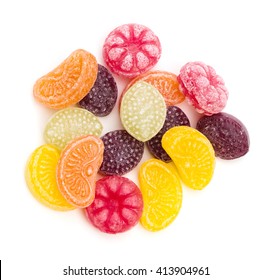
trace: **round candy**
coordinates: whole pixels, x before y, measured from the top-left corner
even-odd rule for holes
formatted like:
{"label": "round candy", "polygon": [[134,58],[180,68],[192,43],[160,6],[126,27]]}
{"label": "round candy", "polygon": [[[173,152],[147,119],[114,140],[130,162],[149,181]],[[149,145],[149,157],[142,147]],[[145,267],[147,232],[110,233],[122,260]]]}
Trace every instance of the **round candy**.
{"label": "round candy", "polygon": [[130,229],[137,224],[142,214],[143,206],[143,201],[141,192],[135,183],[128,179],[120,176],[107,176],[97,181],[96,186],[94,202],[90,206],[86,208],[86,213],[87,217],[96,228],[103,232],[113,234],[124,232]]}
{"label": "round candy", "polygon": [[95,186],[96,176],[102,162],[104,146],[102,140],[95,136],[91,135],[86,135],[77,138],[69,142],[62,152],[57,167],[57,182],[59,190],[68,202],[76,207],[81,208],[89,206],[93,202],[95,193]]}
{"label": "round candy", "polygon": [[170,129],[165,133],[162,139],[162,146],[168,154],[172,159],[176,166],[183,182],[190,188],[200,190],[207,186],[211,180],[214,172],[215,164],[215,156],[213,147],[208,139],[201,133],[195,129],[187,126],[178,126]]}
{"label": "round candy", "polygon": [[228,92],[226,88],[223,80],[220,76],[216,74],[215,70],[211,67],[201,62],[189,62],[182,67],[179,74],[178,79],[180,86],[181,90],[187,98],[188,102],[192,104],[196,109],[199,113],[203,113],[206,115],[210,115],[218,113],[223,110],[227,102],[228,96]]}
{"label": "round candy", "polygon": [[144,143],[139,141],[131,136],[127,131],[123,130],[116,130],[107,133],[101,138],[104,144],[104,149],[103,162],[100,168],[100,173],[108,175],[123,175],[127,173],[137,166],[142,158],[144,151]]}
{"label": "round candy", "polygon": [[114,29],[107,37],[103,46],[103,56],[106,63],[112,72],[125,77],[132,78],[151,69],[158,61],[161,55],[161,45],[157,36],[148,27],[137,24],[125,24]]}
{"label": "round candy", "polygon": [[246,128],[242,122],[235,117],[229,114],[223,112],[210,116],[205,116],[199,119],[198,123],[196,128],[208,138],[212,144],[215,151],[215,155],[223,159],[229,160],[238,158],[245,155],[249,150],[250,141],[248,132]]}
{"label": "round candy", "polygon": [[146,142],[149,150],[153,156],[164,161],[165,162],[169,162],[172,160],[171,159],[164,149],[162,147],[161,142],[162,138],[166,131],[175,126],[181,126],[183,125],[190,126],[190,123],[188,118],[184,112],[178,107],[174,106],[169,106],[167,109],[166,119],[162,128],[155,136]]}
{"label": "round candy", "polygon": [[97,78],[93,86],[89,92],[79,103],[79,107],[86,109],[91,112],[95,115],[101,117],[109,115],[113,109],[117,99],[118,92],[117,85],[111,73],[103,66],[98,64],[98,73]]}
{"label": "round candy", "polygon": [[96,59],[92,54],[84,50],[80,49],[75,51],[56,68],[36,81],[33,92],[35,99],[46,106],[55,109],[61,109],[77,103],[87,94],[93,85],[97,77],[98,67]]}
{"label": "round candy", "polygon": [[150,159],[141,165],[139,173],[139,180],[144,202],[144,207],[141,219],[141,223],[147,230],[154,231],[158,231],[170,225],[176,218],[180,210],[182,203],[182,188],[180,179],[174,168],[171,165],[156,159]]}
{"label": "round candy", "polygon": [[75,207],[68,203],[64,198],[60,192],[57,185],[56,178],[56,168],[58,161],[60,157],[60,153],[58,149],[51,145],[46,144],[37,148],[31,155],[28,161],[26,168],[25,176],[28,187],[31,192],[35,198],[43,204],[52,209],[61,211],[70,210],[74,209]]}
{"label": "round candy", "polygon": [[166,105],[162,96],[156,88],[149,84],[145,82],[139,81],[129,88],[122,100],[120,110],[120,117],[123,125],[126,130],[135,138],[140,141],[144,142],[150,139],[157,134],[162,127],[164,123],[166,115]]}
{"label": "round candy", "polygon": [[102,132],[103,127],[99,120],[90,112],[84,109],[78,108],[67,108],[56,112],[49,120],[45,128],[44,133],[44,138],[46,143],[52,144],[59,148],[59,149],[63,149],[67,144],[70,141],[77,137],[84,135],[91,134],[96,136],[100,136]]}
{"label": "round candy", "polygon": [[130,82],[129,83],[123,91],[122,96],[121,94],[120,100],[121,100],[123,96],[130,87],[138,81],[144,81],[150,84],[156,88],[157,88],[164,98],[166,105],[169,106],[175,105],[183,102],[185,98],[184,94],[180,91],[178,82],[177,77],[175,74],[169,72],[156,70],[158,71],[150,71],[146,73],[144,73],[136,77]]}

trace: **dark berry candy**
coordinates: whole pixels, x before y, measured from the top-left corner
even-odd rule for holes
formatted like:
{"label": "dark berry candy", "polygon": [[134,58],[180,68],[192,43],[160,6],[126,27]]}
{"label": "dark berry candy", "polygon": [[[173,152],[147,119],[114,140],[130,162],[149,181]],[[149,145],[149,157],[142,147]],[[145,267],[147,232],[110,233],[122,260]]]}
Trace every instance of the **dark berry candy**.
{"label": "dark berry candy", "polygon": [[250,143],[248,131],[242,122],[235,117],[229,114],[221,112],[222,113],[215,114],[211,116],[205,116],[200,119],[197,124],[197,129],[207,137],[213,146],[216,156],[226,160],[235,159],[240,157],[244,155],[248,152]]}
{"label": "dark berry candy", "polygon": [[134,182],[124,177],[113,175],[115,176],[107,176],[101,179],[96,182],[95,198],[92,204],[85,209],[87,217],[92,224],[102,232],[114,234],[127,231],[137,224],[142,215],[143,207],[143,200],[141,191]]}
{"label": "dark berry candy", "polygon": [[123,175],[127,173],[137,166],[142,158],[144,151],[144,143],[139,141],[133,137],[125,130],[116,130],[107,133],[101,138],[104,144],[104,151],[103,162],[100,168],[100,173],[107,175]]}
{"label": "dark berry candy", "polygon": [[103,66],[98,64],[98,71],[97,78],[93,86],[87,95],[79,102],[79,106],[91,112],[95,115],[101,117],[108,115],[113,109],[117,99],[118,91],[117,85],[114,78],[110,72]]}
{"label": "dark berry candy", "polygon": [[156,158],[161,160],[165,162],[169,162],[172,160],[171,159],[162,146],[161,143],[162,138],[166,131],[167,131],[171,128],[177,126],[190,126],[190,123],[188,118],[184,112],[178,107],[174,106],[169,106],[167,109],[166,119],[162,128],[155,136],[148,141],[147,142],[147,146],[152,155]]}

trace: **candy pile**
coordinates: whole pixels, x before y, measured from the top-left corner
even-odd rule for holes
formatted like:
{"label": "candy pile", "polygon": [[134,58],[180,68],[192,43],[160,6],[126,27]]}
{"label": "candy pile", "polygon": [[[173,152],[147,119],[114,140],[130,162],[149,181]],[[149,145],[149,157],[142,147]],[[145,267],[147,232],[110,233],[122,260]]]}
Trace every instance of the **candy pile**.
{"label": "candy pile", "polygon": [[[239,158],[249,151],[249,137],[245,126],[234,116],[222,112],[228,99],[228,92],[221,77],[217,75],[213,68],[201,62],[189,62],[181,68],[179,76],[167,71],[151,70],[157,63],[161,55],[161,45],[157,36],[147,27],[137,24],[125,24],[113,30],[106,38],[103,48],[103,58],[107,68],[97,63],[96,58],[90,53],[81,49],[75,51],[56,68],[36,81],[34,88],[34,98],[45,106],[57,110],[48,121],[44,130],[44,144],[36,149],[29,158],[26,169],[26,182],[33,195],[43,204],[55,210],[84,209],[87,219],[101,231],[112,234],[126,231],[134,226],[140,221],[144,228],[151,231],[158,231],[172,223],[179,213],[182,203],[182,184],[193,189],[200,190],[207,186],[211,180],[214,172],[216,156],[227,160]],[[110,114],[119,98],[120,118],[124,129],[110,131],[102,135],[103,127],[99,118]],[[190,127],[190,120],[178,105],[186,99],[202,115],[195,128]],[[142,161],[145,145],[154,157],[142,163],[139,169],[139,187],[124,175],[131,171]],[[119,96],[117,85],[112,73],[131,80]]]}

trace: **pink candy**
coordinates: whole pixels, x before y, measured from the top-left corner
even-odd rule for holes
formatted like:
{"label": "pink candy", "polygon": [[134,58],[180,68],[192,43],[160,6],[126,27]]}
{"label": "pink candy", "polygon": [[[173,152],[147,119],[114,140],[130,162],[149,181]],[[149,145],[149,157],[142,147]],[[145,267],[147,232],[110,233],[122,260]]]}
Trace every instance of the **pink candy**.
{"label": "pink candy", "polygon": [[215,70],[210,66],[206,65],[201,62],[189,62],[182,67],[179,74],[178,79],[180,86],[181,90],[190,104],[195,107],[198,112],[206,115],[210,115],[218,113],[222,111],[226,104],[228,97],[228,91],[225,86],[222,78],[216,74]]}

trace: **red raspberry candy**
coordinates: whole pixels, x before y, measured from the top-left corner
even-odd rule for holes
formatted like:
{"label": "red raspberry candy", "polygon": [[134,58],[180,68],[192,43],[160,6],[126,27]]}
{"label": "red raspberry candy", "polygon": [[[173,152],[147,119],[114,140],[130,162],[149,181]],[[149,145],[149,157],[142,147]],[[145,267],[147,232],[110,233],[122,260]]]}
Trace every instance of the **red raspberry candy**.
{"label": "red raspberry candy", "polygon": [[215,70],[211,67],[201,62],[189,62],[182,67],[179,74],[178,79],[182,91],[186,97],[189,103],[193,105],[199,113],[203,113],[206,115],[210,115],[218,113],[223,110],[226,104],[228,97],[228,91],[225,86],[222,78],[216,74]]}
{"label": "red raspberry candy", "polygon": [[124,232],[136,225],[141,217],[143,209],[143,200],[141,191],[134,182],[124,177],[113,175],[115,176],[107,176],[97,181],[94,202],[86,208],[86,214],[91,223],[101,231],[107,233],[115,234],[116,233]]}
{"label": "red raspberry candy", "polygon": [[128,78],[133,78],[140,74],[148,71],[157,63],[161,55],[161,45],[158,38],[148,27],[137,24],[126,24],[118,27],[111,32],[106,39],[103,48],[103,56],[106,63],[112,72]]}

